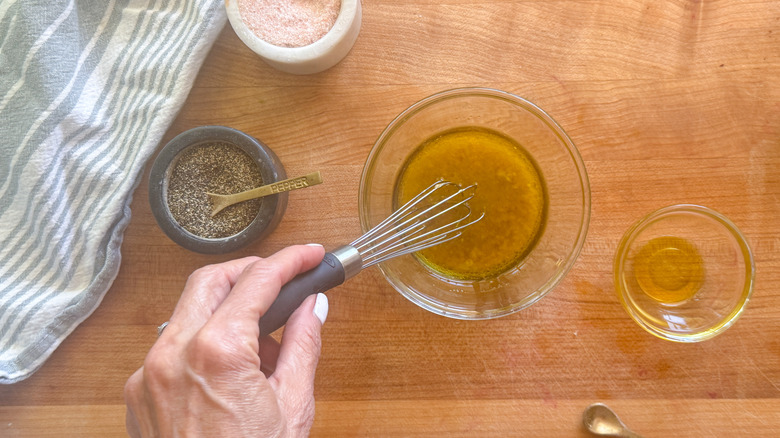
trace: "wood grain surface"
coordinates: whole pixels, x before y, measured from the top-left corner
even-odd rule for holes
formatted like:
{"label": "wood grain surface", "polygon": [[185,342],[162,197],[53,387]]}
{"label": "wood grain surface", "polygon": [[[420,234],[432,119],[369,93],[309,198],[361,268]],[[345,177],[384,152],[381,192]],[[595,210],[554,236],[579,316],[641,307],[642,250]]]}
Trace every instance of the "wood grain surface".
{"label": "wood grain surface", "polygon": [[[0,388],[0,437],[124,437],[123,385],[156,340],[156,326],[169,317],[189,273],[200,266],[249,254],[268,255],[290,244],[318,242],[331,249],[360,235],[357,194],[362,167],[373,142],[393,117],[420,98],[460,85],[493,87],[520,95],[543,108],[565,129],[582,154],[591,182],[592,216],[585,246],[572,271],[552,293],[530,308],[497,320],[470,322],[450,320],[426,312],[400,297],[373,268],[330,292],[331,311],[323,332],[323,350],[315,386],[317,413],[311,436],[493,436],[588,437],[579,420],[585,406],[598,400],[612,405],[631,428],[648,437],[780,437],[780,43],[780,2],[768,0],[562,0],[558,1],[504,0],[363,0],[363,26],[356,45],[344,61],[324,73],[298,77],[272,70],[240,42],[228,24],[207,59],[187,101],[164,141],[187,129],[204,124],[225,124],[256,136],[276,150],[291,176],[321,170],[325,184],[292,193],[283,224],[266,240],[225,256],[197,255],[178,247],[159,230],[149,209],[145,174],[132,202],[133,217],[124,237],[121,272],[99,308],[67,339],[38,372],[26,381]],[[756,271],[754,294],[743,316],[732,328],[710,341],[689,345],[662,341],[644,332],[628,317],[615,296],[611,267],[618,241],[631,224],[652,210],[675,203],[700,203],[726,215],[744,232],[754,252]]]}

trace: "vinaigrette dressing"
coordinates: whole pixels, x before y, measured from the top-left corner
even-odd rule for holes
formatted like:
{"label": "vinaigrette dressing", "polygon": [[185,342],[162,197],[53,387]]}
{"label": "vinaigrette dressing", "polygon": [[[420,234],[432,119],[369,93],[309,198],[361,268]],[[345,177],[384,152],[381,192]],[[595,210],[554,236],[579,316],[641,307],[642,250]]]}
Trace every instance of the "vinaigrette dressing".
{"label": "vinaigrette dressing", "polygon": [[519,264],[533,248],[543,231],[547,213],[547,197],[542,175],[528,153],[512,139],[495,131],[476,127],[464,127],[443,132],[423,142],[406,161],[396,183],[395,194],[397,205],[401,205],[434,182],[443,179],[465,186],[477,183],[476,195],[468,202],[474,214],[486,213],[481,221],[465,229],[459,238],[416,253],[422,262],[443,276],[459,280],[480,280],[495,277]]}

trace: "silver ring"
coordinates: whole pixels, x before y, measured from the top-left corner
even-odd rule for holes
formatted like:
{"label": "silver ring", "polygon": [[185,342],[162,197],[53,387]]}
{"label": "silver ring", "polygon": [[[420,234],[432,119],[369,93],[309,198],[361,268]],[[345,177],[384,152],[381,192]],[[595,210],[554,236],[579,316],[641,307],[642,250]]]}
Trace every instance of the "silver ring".
{"label": "silver ring", "polygon": [[170,321],[166,321],[159,326],[157,327],[157,331],[158,337],[160,337],[166,327],[168,326],[169,322]]}

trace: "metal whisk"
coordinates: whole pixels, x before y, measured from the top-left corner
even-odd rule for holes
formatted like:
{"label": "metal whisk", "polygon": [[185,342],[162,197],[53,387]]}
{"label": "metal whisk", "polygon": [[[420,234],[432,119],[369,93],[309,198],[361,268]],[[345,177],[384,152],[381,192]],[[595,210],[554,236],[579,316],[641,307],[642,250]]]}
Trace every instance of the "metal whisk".
{"label": "metal whisk", "polygon": [[474,218],[467,203],[474,195],[476,186],[461,187],[449,181],[439,181],[428,187],[376,226],[354,241],[325,254],[322,262],[315,268],[299,275],[283,286],[278,296],[259,322],[261,337],[269,334],[281,327],[307,296],[328,290],[355,276],[363,269],[392,258],[422,250],[456,238],[461,235],[461,230],[479,221],[484,215]]}

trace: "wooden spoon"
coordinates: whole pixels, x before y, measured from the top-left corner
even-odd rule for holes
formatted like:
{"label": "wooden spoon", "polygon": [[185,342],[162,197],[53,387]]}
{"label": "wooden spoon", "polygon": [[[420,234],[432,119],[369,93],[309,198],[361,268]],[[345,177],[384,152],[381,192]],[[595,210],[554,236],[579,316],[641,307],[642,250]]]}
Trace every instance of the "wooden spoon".
{"label": "wooden spoon", "polygon": [[304,188],[322,183],[322,178],[320,172],[319,171],[299,177],[291,178],[276,182],[239,193],[226,195],[222,194],[206,193],[211,201],[212,207],[211,217],[213,217],[222,210],[231,205],[249,200],[258,198],[277,193]]}

